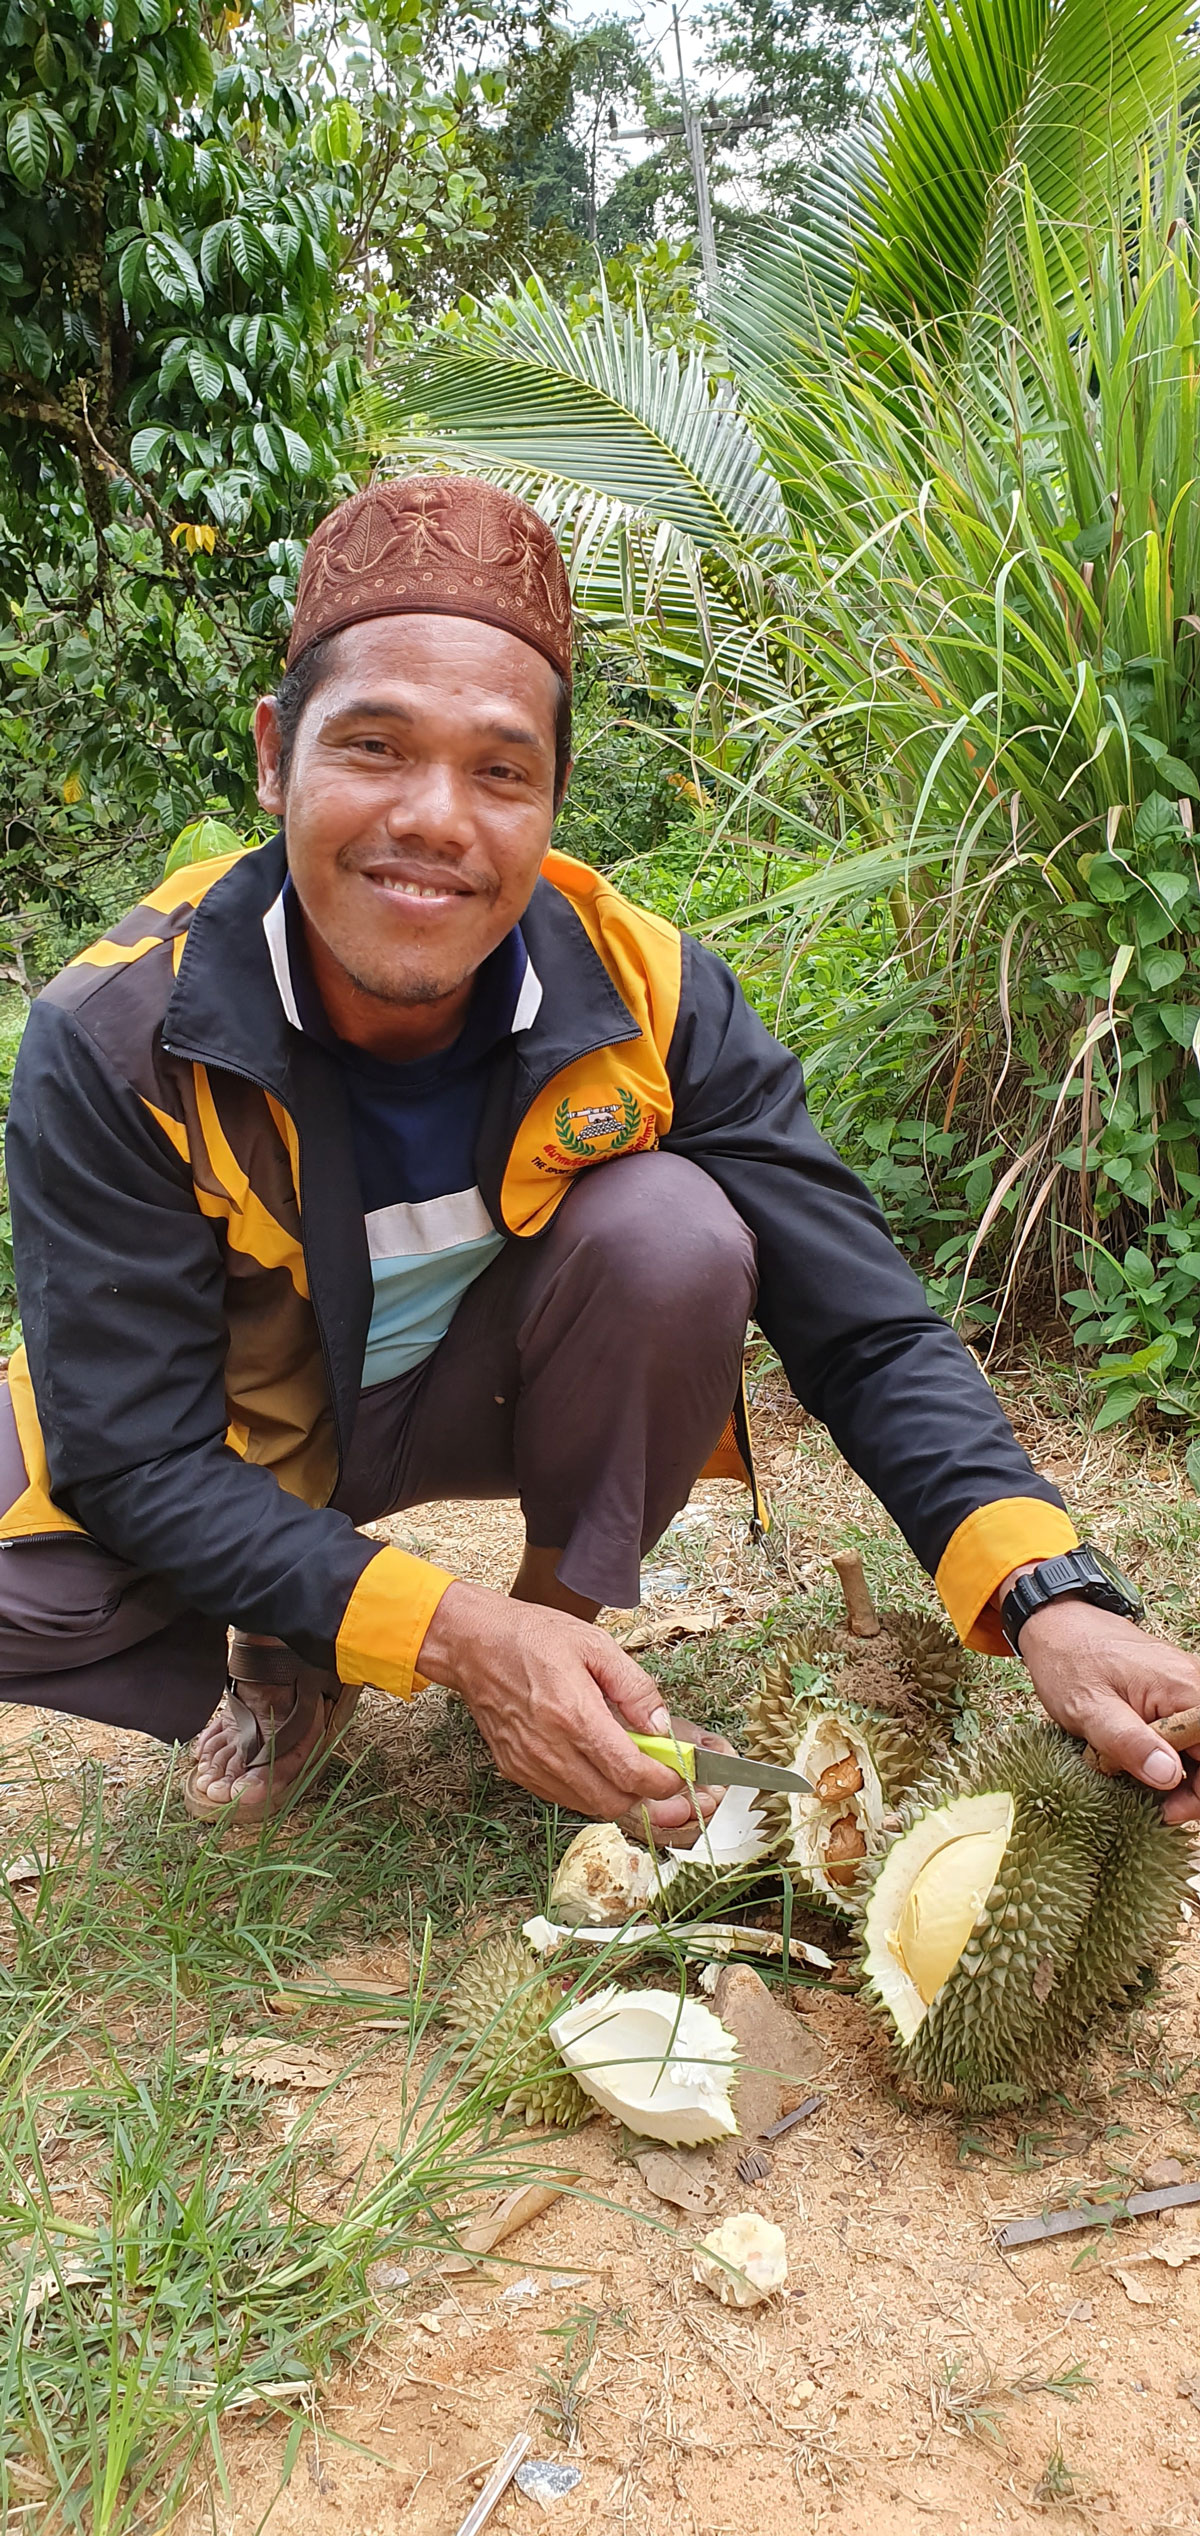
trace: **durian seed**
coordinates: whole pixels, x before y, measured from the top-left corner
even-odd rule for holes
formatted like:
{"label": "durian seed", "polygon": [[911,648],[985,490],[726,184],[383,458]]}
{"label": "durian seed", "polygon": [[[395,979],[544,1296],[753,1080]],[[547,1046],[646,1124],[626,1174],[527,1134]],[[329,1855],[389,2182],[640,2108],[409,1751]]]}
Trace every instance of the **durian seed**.
{"label": "durian seed", "polygon": [[866,1840],[854,1816],[847,1814],[832,1825],[823,1858],[824,1871],[831,1884],[846,1885],[853,1881],[859,1863],[866,1854]]}
{"label": "durian seed", "polygon": [[827,1766],[816,1780],[814,1794],[824,1802],[837,1802],[860,1792],[864,1784],[863,1774],[853,1754],[848,1752],[843,1758]]}

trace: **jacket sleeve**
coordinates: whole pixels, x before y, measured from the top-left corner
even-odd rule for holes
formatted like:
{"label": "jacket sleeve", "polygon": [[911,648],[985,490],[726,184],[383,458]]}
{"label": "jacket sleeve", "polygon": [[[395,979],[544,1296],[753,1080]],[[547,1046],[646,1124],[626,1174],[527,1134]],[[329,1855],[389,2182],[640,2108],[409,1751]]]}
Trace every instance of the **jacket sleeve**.
{"label": "jacket sleeve", "polygon": [[132,1088],[115,1072],[72,1012],[40,1000],[29,1016],[16,1068],[6,1142],[18,1298],[54,1502],[111,1552],[171,1582],[184,1604],[247,1629],[281,1636],[307,1660],[404,1695],[411,1689],[416,1654],[449,1578],[444,1571],[363,1538],[343,1514],[310,1507],[284,1490],[270,1471],[243,1460],[226,1442],[224,1252],[222,1228],[201,1213],[187,1168]]}
{"label": "jacket sleeve", "polygon": [[663,1145],[709,1171],[757,1238],[759,1279],[757,1317],[802,1405],[825,1425],[852,1467],[880,1499],[937,1585],[952,1621],[967,1642],[989,1653],[1010,1653],[989,1603],[995,1588],[1016,1565],[1073,1547],[1078,1537],[1054,1485],[1038,1474],[1018,1444],[989,1384],[950,1327],[931,1310],[918,1279],[898,1254],[872,1195],[816,1132],[808,1113],[800,1064],[763,1028],[725,964],[685,937],[680,1010],[668,1055],[675,1114]]}

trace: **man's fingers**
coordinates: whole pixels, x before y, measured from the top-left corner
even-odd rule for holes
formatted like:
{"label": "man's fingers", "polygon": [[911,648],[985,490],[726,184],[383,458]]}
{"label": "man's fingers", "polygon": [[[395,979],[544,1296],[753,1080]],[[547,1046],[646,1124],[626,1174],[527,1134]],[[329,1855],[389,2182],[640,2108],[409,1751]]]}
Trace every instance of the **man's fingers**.
{"label": "man's fingers", "polygon": [[1110,1763],[1159,1793],[1177,1787],[1184,1774],[1179,1756],[1120,1696],[1097,1694],[1081,1706],[1076,1730],[1085,1734],[1092,1747]]}
{"label": "man's fingers", "polygon": [[616,1709],[627,1725],[637,1732],[664,1735],[671,1731],[670,1719],[659,1685],[621,1648],[603,1630],[595,1629],[591,1633],[594,1643],[589,1649],[589,1668],[612,1707]]}

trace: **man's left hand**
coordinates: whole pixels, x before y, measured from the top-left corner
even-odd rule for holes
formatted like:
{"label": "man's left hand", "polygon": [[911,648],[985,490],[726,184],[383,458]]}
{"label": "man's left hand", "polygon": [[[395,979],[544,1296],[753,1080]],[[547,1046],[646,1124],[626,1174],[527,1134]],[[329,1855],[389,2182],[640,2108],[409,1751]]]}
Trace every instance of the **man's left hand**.
{"label": "man's left hand", "polygon": [[1200,1705],[1200,1661],[1182,1650],[1147,1635],[1133,1622],[1075,1598],[1065,1597],[1043,1606],[1022,1625],[1019,1651],[1044,1707],[1052,1718],[1160,1796],[1169,1789],[1163,1809],[1165,1820],[1176,1823],[1200,1820],[1200,1742],[1182,1757],[1154,1732],[1152,1721]]}

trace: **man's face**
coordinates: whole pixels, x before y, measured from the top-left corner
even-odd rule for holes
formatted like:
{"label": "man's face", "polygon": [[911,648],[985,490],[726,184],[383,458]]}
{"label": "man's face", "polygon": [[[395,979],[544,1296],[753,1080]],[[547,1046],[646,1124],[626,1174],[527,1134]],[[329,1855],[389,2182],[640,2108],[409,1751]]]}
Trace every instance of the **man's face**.
{"label": "man's face", "polygon": [[259,799],[265,809],[285,817],[289,869],[309,930],[359,991],[391,1005],[432,1004],[460,989],[518,921],[532,894],[554,819],[556,677],[549,664],[525,642],[503,630],[463,618],[411,615],[370,620],[344,630],[332,644],[328,673],[303,709],[285,789],[279,778],[279,729],[271,699],[258,708]]}

